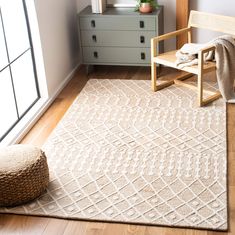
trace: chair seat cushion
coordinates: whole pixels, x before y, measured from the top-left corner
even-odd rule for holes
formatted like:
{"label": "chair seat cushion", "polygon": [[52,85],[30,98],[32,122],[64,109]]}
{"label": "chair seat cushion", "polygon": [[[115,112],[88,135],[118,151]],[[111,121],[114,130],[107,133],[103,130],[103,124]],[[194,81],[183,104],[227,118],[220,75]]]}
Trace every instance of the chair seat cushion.
{"label": "chair seat cushion", "polygon": [[13,206],[21,204],[34,199],[40,195],[46,188],[48,184],[49,180],[49,173],[46,156],[40,149],[34,146],[26,145],[14,145],[0,149],[0,206]]}

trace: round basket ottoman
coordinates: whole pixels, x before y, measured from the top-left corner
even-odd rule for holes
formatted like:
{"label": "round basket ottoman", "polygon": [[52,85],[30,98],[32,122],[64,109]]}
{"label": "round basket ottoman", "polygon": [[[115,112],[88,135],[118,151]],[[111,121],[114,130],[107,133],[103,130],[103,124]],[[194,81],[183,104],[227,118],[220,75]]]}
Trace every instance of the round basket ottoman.
{"label": "round basket ottoman", "polygon": [[33,146],[25,145],[13,145],[8,147],[0,149],[0,206],[15,206],[26,202],[34,199],[40,195],[46,188],[48,184],[49,180],[49,173],[46,156],[39,148]]}

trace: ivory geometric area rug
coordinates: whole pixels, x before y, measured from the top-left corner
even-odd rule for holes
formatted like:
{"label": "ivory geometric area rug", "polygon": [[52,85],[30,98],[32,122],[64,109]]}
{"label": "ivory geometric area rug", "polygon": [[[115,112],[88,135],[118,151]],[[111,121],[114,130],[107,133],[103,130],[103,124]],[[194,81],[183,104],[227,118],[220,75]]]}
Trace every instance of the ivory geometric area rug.
{"label": "ivory geometric area rug", "polygon": [[196,93],[187,88],[175,85],[154,93],[150,89],[150,81],[130,80],[112,80],[90,79],[87,84],[53,132],[43,147],[47,155],[50,171],[50,182],[47,192],[38,199],[25,205],[12,208],[2,208],[1,213],[10,213],[47,216],[88,220],[189,227],[222,230],[227,230],[227,196],[226,115],[225,103],[220,99],[208,106],[200,108],[195,105]]}

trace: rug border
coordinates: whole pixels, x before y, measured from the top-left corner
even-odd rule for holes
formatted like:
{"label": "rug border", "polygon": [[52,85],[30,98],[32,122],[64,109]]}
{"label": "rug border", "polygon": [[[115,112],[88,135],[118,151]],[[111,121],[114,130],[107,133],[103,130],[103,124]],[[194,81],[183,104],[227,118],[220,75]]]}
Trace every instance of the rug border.
{"label": "rug border", "polygon": [[[86,218],[88,219],[78,218],[74,218],[62,216],[50,215],[46,215],[30,214],[26,214],[10,212],[0,212],[0,215],[13,215],[35,217],[48,218],[52,218],[75,221],[81,222],[102,223],[116,224],[133,225],[143,226],[160,227],[168,228],[185,229],[192,229],[202,231],[222,232],[229,232],[229,228],[228,226],[225,229],[215,229],[203,227],[184,226],[174,225],[170,226],[170,225],[159,224],[145,223],[129,222],[110,220],[104,220],[92,219]],[[227,221],[227,225],[228,225],[228,223]]]}

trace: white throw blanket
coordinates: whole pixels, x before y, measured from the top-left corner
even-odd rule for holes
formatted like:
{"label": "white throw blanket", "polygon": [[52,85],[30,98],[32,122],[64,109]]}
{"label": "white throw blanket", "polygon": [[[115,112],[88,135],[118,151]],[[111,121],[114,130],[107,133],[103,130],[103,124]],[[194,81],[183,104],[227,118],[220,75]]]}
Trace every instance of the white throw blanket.
{"label": "white throw blanket", "polygon": [[235,41],[233,37],[228,35],[224,35],[217,38],[205,44],[195,44],[191,43],[189,44],[185,44],[176,54],[177,59],[175,64],[180,68],[181,68],[198,64],[198,52],[205,47],[210,46],[215,46],[216,50],[215,51],[215,55],[213,52],[209,52],[204,55],[204,60],[206,61],[215,59],[216,63],[217,71],[216,69],[217,78],[219,89],[223,97],[227,102],[231,103],[235,103],[235,94],[233,90],[234,81],[235,77]]}

